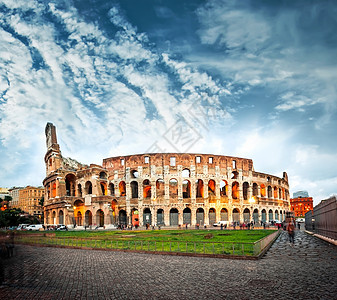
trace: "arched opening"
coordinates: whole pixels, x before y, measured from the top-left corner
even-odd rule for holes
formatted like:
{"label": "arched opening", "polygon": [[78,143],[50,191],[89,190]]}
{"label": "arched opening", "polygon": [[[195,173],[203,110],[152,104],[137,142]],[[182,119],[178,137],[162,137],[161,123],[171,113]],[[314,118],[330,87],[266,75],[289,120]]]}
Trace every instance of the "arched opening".
{"label": "arched opening", "polygon": [[96,216],[96,222],[97,226],[102,227],[104,226],[104,213],[100,208],[98,211],[97,209]]}
{"label": "arched opening", "polygon": [[266,197],[266,188],[264,184],[261,184],[260,189],[261,197]]}
{"label": "arched opening", "polygon": [[275,212],[275,220],[279,220],[279,214],[277,209]]}
{"label": "arched opening", "polygon": [[277,187],[274,187],[274,199],[277,199],[278,197],[278,192]]}
{"label": "arched opening", "polygon": [[243,214],[244,222],[246,223],[250,222],[250,210],[247,208],[245,208],[243,212]]}
{"label": "arched opening", "polygon": [[199,179],[197,180],[196,181],[196,198],[203,198],[204,196],[204,185],[203,180]]}
{"label": "arched opening", "polygon": [[175,179],[173,178],[169,180],[169,196],[173,198],[176,198],[178,195],[178,181]]}
{"label": "arched opening", "polygon": [[163,197],[165,194],[165,184],[163,179],[158,179],[156,182],[156,196],[159,197]]}
{"label": "arched opening", "polygon": [[120,210],[119,213],[119,224],[122,225],[126,226],[127,224],[127,215],[125,210]]}
{"label": "arched opening", "polygon": [[74,212],[75,221],[74,219],[74,225],[81,226],[83,225],[83,221],[82,219],[83,217],[84,203],[82,200],[76,200],[74,203],[74,208],[73,206]]}
{"label": "arched opening", "polygon": [[184,169],[182,172],[182,176],[183,178],[187,178],[190,177],[190,170],[188,169]]}
{"label": "arched opening", "polygon": [[280,219],[278,220],[283,221],[283,217],[282,210],[280,210]]}
{"label": "arched opening", "polygon": [[56,213],[54,210],[52,213],[52,224],[56,225]]}
{"label": "arched opening", "polygon": [[191,193],[189,192],[191,192],[190,188],[191,190],[191,185],[189,180],[184,180],[182,184],[183,198],[189,198],[191,197]]}
{"label": "arched opening", "polygon": [[231,179],[238,179],[238,177],[239,173],[236,171],[234,171],[233,170]]}
{"label": "arched opening", "polygon": [[91,195],[92,193],[92,183],[89,181],[88,180],[85,184],[85,191],[87,195]]}
{"label": "arched opening", "polygon": [[162,209],[158,209],[157,212],[157,225],[164,225],[164,210]]}
{"label": "arched opening", "polygon": [[64,224],[64,214],[62,210],[60,210],[59,213],[59,223],[57,224]]}
{"label": "arched opening", "polygon": [[270,208],[268,216],[269,223],[271,221],[273,221],[273,212]]}
{"label": "arched opening", "polygon": [[88,209],[85,213],[85,226],[92,226],[92,212],[89,210]]}
{"label": "arched opening", "polygon": [[102,171],[101,173],[100,171],[99,178],[102,179],[107,179],[107,174],[106,173]]}
{"label": "arched opening", "polygon": [[81,184],[78,184],[78,196],[81,197],[82,197],[82,188]]}
{"label": "arched opening", "polygon": [[253,196],[258,196],[258,187],[257,183],[253,183]]}
{"label": "arched opening", "polygon": [[132,198],[138,198],[138,182],[134,181],[132,181],[130,185],[131,189]]}
{"label": "arched opening", "polygon": [[272,187],[270,186],[268,186],[268,191],[267,189],[268,194],[268,198],[272,198]]}
{"label": "arched opening", "polygon": [[131,178],[138,178],[139,176],[139,174],[137,170],[131,170],[130,175],[131,173]]}
{"label": "arched opening", "polygon": [[183,210],[183,224],[191,224],[191,209],[187,207]]}
{"label": "arched opening", "polygon": [[113,183],[110,183],[109,186],[109,191],[111,196],[114,196],[115,194],[115,188]]}
{"label": "arched opening", "polygon": [[56,196],[56,184],[54,181],[52,184],[52,191],[51,195],[52,193],[52,198],[55,198]]}
{"label": "arched opening", "polygon": [[174,208],[173,207],[170,211],[170,225],[173,226],[177,226],[179,223],[179,214],[178,209]]}
{"label": "arched opening", "polygon": [[202,208],[198,208],[196,212],[196,224],[200,224],[198,225],[202,226],[204,225],[204,209]]}
{"label": "arched opening", "polygon": [[77,226],[82,226],[82,215],[81,211],[77,211],[76,214],[76,221],[75,221]]}
{"label": "arched opening", "polygon": [[234,208],[232,214],[233,222],[239,222],[240,220],[239,210],[236,208]]}
{"label": "arched opening", "polygon": [[226,208],[222,208],[220,212],[220,215],[221,221],[228,221],[228,210]]}
{"label": "arched opening", "polygon": [[75,196],[75,181],[76,179],[74,175],[72,174],[67,174],[65,178],[66,188],[66,196]]}
{"label": "arched opening", "polygon": [[138,227],[140,225],[139,218],[139,212],[135,207],[134,210],[133,208],[131,212],[132,220],[132,225]]}
{"label": "arched opening", "polygon": [[100,184],[102,195],[107,195],[107,187],[105,182],[101,182]]}
{"label": "arched opening", "polygon": [[210,181],[209,179],[208,186],[208,192],[209,196],[215,196],[215,190],[216,186],[215,181],[211,179]]}
{"label": "arched opening", "polygon": [[119,192],[121,197],[126,196],[126,185],[124,181],[121,181],[119,184]]}
{"label": "arched opening", "polygon": [[243,196],[244,200],[248,200],[248,194],[249,184],[248,182],[244,182],[243,185]]}
{"label": "arched opening", "polygon": [[264,223],[265,223],[267,219],[266,216],[266,211],[264,208],[261,213],[262,221]]}
{"label": "arched opening", "polygon": [[228,182],[225,180],[221,180],[220,183],[220,195],[223,196],[227,196],[228,194]]}
{"label": "arched opening", "polygon": [[152,217],[151,210],[149,208],[145,208],[143,212],[143,223],[144,225],[147,224],[151,225],[152,223]]}
{"label": "arched opening", "polygon": [[278,193],[279,197],[277,198],[282,199],[282,191],[280,187],[278,190],[279,192]]}
{"label": "arched opening", "polygon": [[253,214],[253,220],[254,224],[258,224],[259,222],[259,214],[258,209],[254,209]]}
{"label": "arched opening", "polygon": [[216,223],[216,212],[215,208],[210,208],[209,211],[209,224],[212,225],[215,223]]}
{"label": "arched opening", "polygon": [[151,185],[149,180],[147,179],[143,181],[143,197],[144,199],[149,198],[151,198]]}
{"label": "arched opening", "polygon": [[239,183],[237,182],[233,182],[232,185],[232,198],[235,199],[239,199]]}

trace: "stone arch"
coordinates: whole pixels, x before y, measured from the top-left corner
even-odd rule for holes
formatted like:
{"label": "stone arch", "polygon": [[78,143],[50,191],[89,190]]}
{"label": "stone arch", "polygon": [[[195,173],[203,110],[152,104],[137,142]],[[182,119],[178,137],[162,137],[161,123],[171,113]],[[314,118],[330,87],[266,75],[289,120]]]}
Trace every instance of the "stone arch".
{"label": "stone arch", "polygon": [[204,209],[202,208],[197,208],[196,213],[196,224],[200,224],[198,225],[202,226],[204,225]]}
{"label": "stone arch", "polygon": [[243,185],[243,198],[244,200],[248,200],[248,194],[249,184],[248,182],[244,182]]}
{"label": "stone arch", "polygon": [[160,208],[160,209],[157,210],[157,225],[164,225],[164,210]]}
{"label": "stone arch", "polygon": [[85,184],[85,192],[87,195],[91,195],[92,193],[92,185],[91,181],[87,181]]}
{"label": "stone arch", "polygon": [[131,214],[132,226],[134,226],[138,227],[140,224],[139,216],[139,212],[137,208],[133,208],[131,211]]}
{"label": "stone arch", "polygon": [[78,192],[78,196],[81,197],[82,197],[82,185],[80,184],[78,184],[77,188]]}
{"label": "stone arch", "polygon": [[115,188],[113,183],[110,183],[109,186],[109,191],[111,196],[114,196],[115,194]]}
{"label": "stone arch", "polygon": [[186,179],[182,182],[182,186],[183,198],[191,198],[191,184],[189,180]]}
{"label": "stone arch", "polygon": [[261,197],[266,197],[266,186],[263,184],[261,184],[260,189]]}
{"label": "stone arch", "polygon": [[147,179],[146,178],[143,182],[143,197],[144,199],[149,198],[151,198],[151,184],[149,180]]}
{"label": "stone arch", "polygon": [[232,174],[231,179],[238,179],[239,173],[237,171],[233,171]]}
{"label": "stone arch", "polygon": [[92,212],[89,210],[88,209],[85,213],[85,226],[92,226]]}
{"label": "stone arch", "polygon": [[138,183],[137,181],[133,181],[130,183],[131,191],[131,198],[138,198]]}
{"label": "stone arch", "polygon": [[282,199],[282,190],[280,187],[278,190],[278,198],[281,199]]}
{"label": "stone arch", "polygon": [[276,185],[274,188],[274,194],[273,192],[274,199],[277,199],[278,197],[278,191]]}
{"label": "stone arch", "polygon": [[250,210],[247,208],[245,208],[243,212],[243,219],[245,223],[251,222],[250,221]]}
{"label": "stone arch", "polygon": [[264,221],[264,224],[267,220],[266,210],[264,209],[262,209],[261,213],[261,217],[263,223]]}
{"label": "stone arch", "polygon": [[122,225],[126,226],[127,224],[127,214],[125,210],[123,209],[119,211],[119,224]]}
{"label": "stone arch", "polygon": [[188,168],[184,168],[182,171],[181,176],[184,178],[189,178],[190,176],[190,170]]}
{"label": "stone arch", "polygon": [[268,213],[268,219],[269,223],[271,221],[273,221],[273,211],[270,209]]}
{"label": "stone arch", "polygon": [[56,225],[56,211],[52,211],[52,224],[55,225]]}
{"label": "stone arch", "polygon": [[102,209],[98,209],[96,213],[96,225],[99,227],[104,227],[104,213]]}
{"label": "stone arch", "polygon": [[240,222],[240,212],[238,208],[234,208],[232,212],[232,218],[233,222]]}
{"label": "stone arch", "polygon": [[204,184],[202,179],[198,179],[197,181],[196,179],[196,198],[203,198],[204,196]]}
{"label": "stone arch", "polygon": [[102,179],[107,179],[107,173],[103,171],[101,171],[99,175],[99,178]]}
{"label": "stone arch", "polygon": [[228,221],[228,210],[226,208],[222,208],[220,212],[220,217],[221,221]]}
{"label": "stone arch", "polygon": [[66,196],[75,196],[75,193],[76,179],[75,175],[70,173],[65,176],[66,190]]}
{"label": "stone arch", "polygon": [[188,207],[186,207],[183,211],[183,224],[191,224],[191,209]]}
{"label": "stone arch", "polygon": [[107,186],[106,182],[100,182],[100,184],[102,195],[107,195]]}
{"label": "stone arch", "polygon": [[274,212],[275,216],[275,220],[279,220],[279,214],[278,210],[275,210],[275,214]]}
{"label": "stone arch", "polygon": [[177,226],[179,223],[179,212],[177,208],[171,208],[170,211],[170,226]]}
{"label": "stone arch", "polygon": [[152,223],[152,214],[150,208],[145,208],[143,211],[143,223],[144,225],[147,224],[151,225]]}
{"label": "stone arch", "polygon": [[173,198],[177,198],[178,194],[178,183],[177,179],[173,178],[172,177],[169,181],[169,195],[170,199],[171,197]]}
{"label": "stone arch", "polygon": [[272,187],[269,185],[267,189],[268,194],[268,198],[272,198]]}
{"label": "stone arch", "polygon": [[120,181],[119,186],[119,192],[121,197],[126,196],[126,185],[124,181]]}
{"label": "stone arch", "polygon": [[163,197],[165,194],[165,183],[163,179],[158,179],[156,182],[156,196],[159,197]]}
{"label": "stone arch", "polygon": [[225,180],[221,180],[220,183],[220,196],[228,196],[228,182]]}
{"label": "stone arch", "polygon": [[253,212],[253,220],[254,224],[258,224],[259,222],[259,213],[257,208],[255,208]]}
{"label": "stone arch", "polygon": [[209,211],[209,224],[212,225],[215,223],[216,223],[216,212],[215,208],[210,208]]}
{"label": "stone arch", "polygon": [[253,196],[259,196],[258,193],[258,184],[257,183],[253,183]]}
{"label": "stone arch", "polygon": [[59,219],[58,224],[64,224],[64,215],[63,210],[60,210],[59,213]]}
{"label": "stone arch", "polygon": [[52,198],[55,198],[56,196],[56,182],[53,182],[52,185],[52,193],[51,191]]}
{"label": "stone arch", "polygon": [[235,199],[239,199],[239,183],[235,181],[235,182],[232,183],[232,198]]}
{"label": "stone arch", "polygon": [[215,196],[216,191],[215,193],[216,185],[215,180],[211,179],[210,181],[209,179],[208,186],[208,194],[212,196]]}
{"label": "stone arch", "polygon": [[82,226],[82,213],[79,209],[77,212],[76,210],[75,217],[75,224],[78,226]]}
{"label": "stone arch", "polygon": [[139,177],[139,173],[138,170],[134,170],[136,169],[130,171],[131,177],[132,178],[138,178]]}

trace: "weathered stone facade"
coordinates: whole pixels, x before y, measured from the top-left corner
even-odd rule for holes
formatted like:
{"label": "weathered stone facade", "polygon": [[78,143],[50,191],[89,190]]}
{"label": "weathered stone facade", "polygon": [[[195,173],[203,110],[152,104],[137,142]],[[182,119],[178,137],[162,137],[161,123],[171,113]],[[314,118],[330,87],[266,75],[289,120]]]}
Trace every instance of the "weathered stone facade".
{"label": "weathered stone facade", "polygon": [[61,224],[81,226],[87,225],[108,227],[112,224],[151,224],[173,226],[188,224],[210,225],[217,221],[259,222],[285,219],[285,214],[289,209],[288,177],[285,171],[282,178],[254,171],[252,159],[206,154],[166,153],[144,154],[106,158],[101,166],[95,165],[83,165],[73,160],[63,158],[57,143],[56,128],[49,122],[46,127],[47,151],[45,158],[47,176],[44,181],[45,191],[45,224]]}

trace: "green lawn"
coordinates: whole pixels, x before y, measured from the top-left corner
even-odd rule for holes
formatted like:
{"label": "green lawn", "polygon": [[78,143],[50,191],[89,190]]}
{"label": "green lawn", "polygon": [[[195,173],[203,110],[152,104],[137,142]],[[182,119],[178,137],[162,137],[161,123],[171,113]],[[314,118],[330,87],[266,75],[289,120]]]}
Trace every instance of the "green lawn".
{"label": "green lawn", "polygon": [[251,255],[256,255],[260,248],[253,243],[275,232],[274,230],[145,230],[129,231],[125,230],[123,231],[92,231],[42,232],[36,233],[26,232],[19,238],[22,242],[53,245],[108,249],[175,252],[214,254]]}

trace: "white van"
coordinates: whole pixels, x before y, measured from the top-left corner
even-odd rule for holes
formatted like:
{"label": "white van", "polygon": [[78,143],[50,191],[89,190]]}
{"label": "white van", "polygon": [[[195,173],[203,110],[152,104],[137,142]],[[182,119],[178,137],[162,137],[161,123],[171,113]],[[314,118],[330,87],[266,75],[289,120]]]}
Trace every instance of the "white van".
{"label": "white van", "polygon": [[223,226],[227,225],[228,226],[229,225],[229,221],[219,221],[213,224],[214,227],[219,227],[217,226],[221,227],[221,223]]}
{"label": "white van", "polygon": [[34,231],[43,230],[43,225],[41,224],[33,224],[28,226],[27,225],[26,230],[30,231]]}
{"label": "white van", "polygon": [[26,228],[30,225],[28,224],[19,224],[18,228],[16,229],[19,230],[26,230]]}

